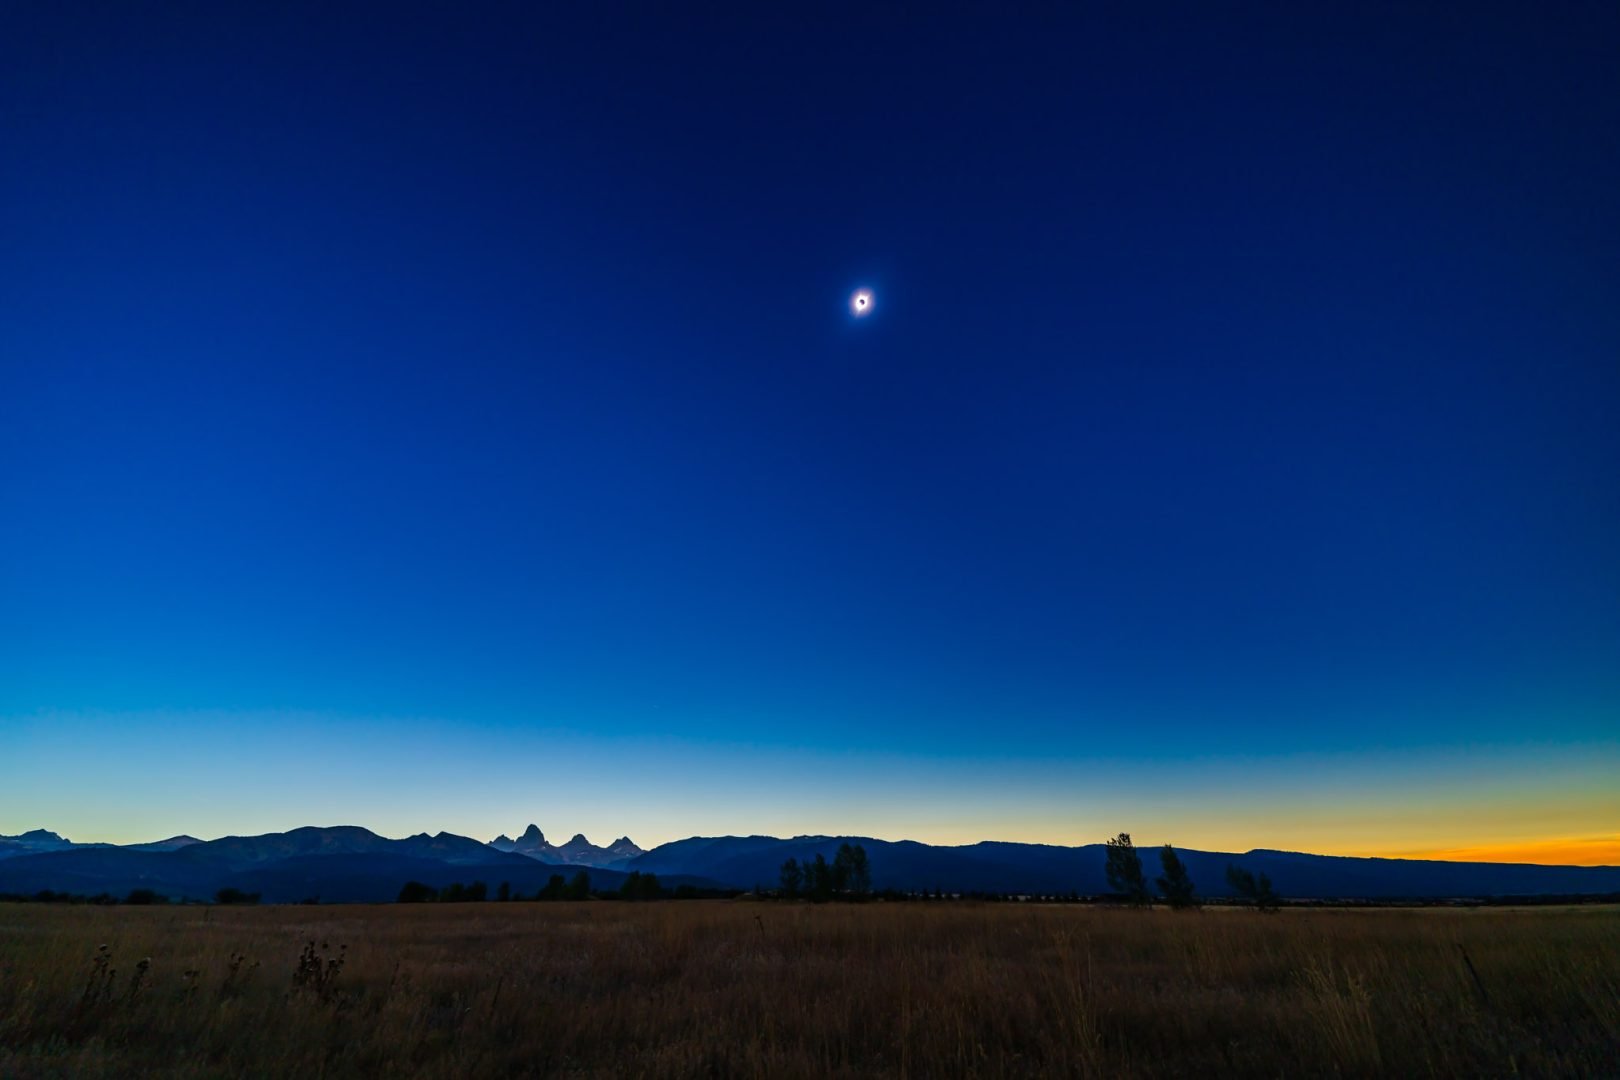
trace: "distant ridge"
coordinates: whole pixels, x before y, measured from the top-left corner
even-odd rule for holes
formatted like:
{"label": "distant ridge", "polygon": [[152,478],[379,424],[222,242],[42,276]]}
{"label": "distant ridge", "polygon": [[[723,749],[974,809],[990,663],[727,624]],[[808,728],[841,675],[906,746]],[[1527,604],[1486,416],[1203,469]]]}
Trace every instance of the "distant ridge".
{"label": "distant ridge", "polygon": [[[555,873],[570,877],[580,867],[545,862],[526,854],[504,851],[473,839],[444,832],[390,839],[358,826],[308,827],[283,832],[203,841],[187,835],[136,845],[77,844],[41,829],[18,837],[0,837],[0,893],[30,895],[45,891],[120,897],[135,889],[146,889],[173,898],[209,899],[226,887],[257,894],[270,902],[294,902],[314,898],[330,902],[381,902],[394,900],[403,884],[415,880],[438,888],[456,882],[485,881],[491,889],[503,882],[521,892],[537,892]],[[594,866],[588,870],[595,888],[615,890],[627,874]],[[667,884],[710,886],[714,883],[671,874]]]}
{"label": "distant ridge", "polygon": [[[1077,847],[988,841],[962,846],[933,846],[914,842],[855,837],[802,836],[789,839],[750,837],[695,837],[667,844],[621,865],[626,869],[663,874],[675,869],[743,888],[755,882],[774,884],[785,859],[813,860],[818,854],[830,860],[842,842],[860,843],[869,853],[874,887],[914,891],[941,888],[955,892],[1108,894],[1102,843]],[[1620,867],[1582,867],[1450,862],[1328,856],[1257,849],[1240,854],[1177,849],[1202,896],[1232,896],[1225,878],[1226,867],[1236,864],[1270,877],[1281,895],[1303,899],[1465,898],[1510,895],[1567,895],[1620,893]],[[1159,871],[1154,850],[1140,852],[1150,879]]]}
{"label": "distant ridge", "polygon": [[34,829],[12,836],[0,835],[0,858],[4,858],[8,854],[20,854],[68,849],[75,846],[72,842],[58,834],[44,829]]}
{"label": "distant ridge", "polygon": [[158,841],[126,845],[114,845],[102,843],[77,844],[54,832],[42,829],[36,829],[13,836],[0,836],[0,859],[14,855],[83,848],[105,848],[121,846],[129,850],[152,851],[169,851],[200,842],[197,838],[187,835],[179,835]]}
{"label": "distant ridge", "polygon": [[202,843],[198,838],[183,834],[158,841],[131,845],[127,845],[130,850],[149,851],[159,852],[164,851],[172,851],[195,844]]}
{"label": "distant ridge", "polygon": [[[947,847],[866,837],[804,836],[691,837],[644,851],[625,836],[603,849],[579,834],[563,845],[551,845],[533,824],[515,840],[502,835],[489,843],[445,832],[390,839],[358,826],[301,827],[286,832],[203,840],[187,835],[135,845],[77,844],[43,828],[0,838],[0,893],[32,894],[42,890],[117,895],[141,887],[178,897],[206,898],[227,887],[262,893],[266,900],[384,901],[393,899],[406,879],[437,885],[458,881],[510,882],[517,890],[538,889],[555,873],[569,875],[585,867],[599,888],[615,888],[628,872],[654,873],[665,883],[743,889],[775,886],[784,860],[832,859],[841,843],[860,843],[868,852],[874,886],[880,890],[1105,895],[1103,845],[1064,846],[995,842]],[[1230,853],[1177,849],[1200,894],[1227,897],[1226,868],[1235,864],[1270,877],[1279,894],[1296,899],[1413,899],[1620,894],[1620,867],[1571,867],[1326,856],[1262,849]],[[1150,877],[1158,870],[1151,848],[1142,852]]]}

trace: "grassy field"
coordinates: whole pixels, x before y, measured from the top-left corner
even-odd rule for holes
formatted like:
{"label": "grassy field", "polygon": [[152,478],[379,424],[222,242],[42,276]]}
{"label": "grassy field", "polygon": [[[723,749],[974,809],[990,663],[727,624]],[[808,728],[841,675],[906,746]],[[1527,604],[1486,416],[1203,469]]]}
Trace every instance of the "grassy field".
{"label": "grassy field", "polygon": [[493,1076],[562,1073],[603,1076],[791,1076],[1620,1075],[1620,913],[1612,908],[1518,911],[1429,910],[1140,913],[1082,907],[932,903],[818,907],[750,902],[626,903],[587,902],[336,907],[166,908],[0,905],[0,1076],[255,1075]]}

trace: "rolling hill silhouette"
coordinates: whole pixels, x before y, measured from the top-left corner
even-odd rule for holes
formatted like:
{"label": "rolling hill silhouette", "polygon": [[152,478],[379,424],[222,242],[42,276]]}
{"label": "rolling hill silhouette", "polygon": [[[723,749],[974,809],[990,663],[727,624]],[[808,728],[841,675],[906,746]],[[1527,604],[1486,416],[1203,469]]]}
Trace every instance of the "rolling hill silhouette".
{"label": "rolling hill silhouette", "polygon": [[[629,872],[655,873],[666,886],[774,888],[784,860],[832,859],[842,842],[860,843],[869,854],[874,888],[916,891],[1105,895],[1103,844],[1076,847],[1000,842],[945,846],[861,837],[692,837],[642,852],[626,840],[604,850],[584,842],[552,848],[532,825],[528,845],[502,837],[492,844],[444,832],[391,839],[357,826],[334,826],[202,841],[186,836],[131,846],[80,845],[43,830],[0,839],[0,893],[31,895],[43,890],[90,895],[146,889],[175,898],[207,899],[224,887],[259,893],[269,902],[294,902],[313,897],[336,902],[392,901],[407,880],[440,887],[456,882],[510,883],[518,892],[535,892],[554,874],[586,869],[597,889],[616,889]],[[1576,867],[1339,857],[1266,850],[1229,853],[1177,849],[1202,896],[1230,896],[1224,871],[1231,864],[1269,875],[1280,895],[1302,899],[1401,899],[1600,894],[1620,892],[1620,867]],[[544,859],[572,849],[594,862],[588,865]],[[1141,851],[1150,880],[1159,869],[1153,849]]]}
{"label": "rolling hill silhouette", "polygon": [[[1104,873],[1104,844],[1074,847],[989,841],[960,846],[933,846],[911,841],[885,841],[872,838],[815,836],[786,839],[754,836],[694,838],[669,843],[619,866],[661,875],[676,870],[744,888],[757,882],[774,886],[785,859],[813,860],[818,853],[830,861],[841,843],[859,843],[867,849],[875,888],[971,892],[1102,895],[1109,892]],[[1607,893],[1620,890],[1620,867],[1581,867],[1449,862],[1327,856],[1259,849],[1238,854],[1177,849],[1202,896],[1232,896],[1224,875],[1228,865],[1268,874],[1281,895],[1304,899],[1375,899]],[[1159,872],[1156,850],[1147,847],[1140,852],[1149,880]]]}

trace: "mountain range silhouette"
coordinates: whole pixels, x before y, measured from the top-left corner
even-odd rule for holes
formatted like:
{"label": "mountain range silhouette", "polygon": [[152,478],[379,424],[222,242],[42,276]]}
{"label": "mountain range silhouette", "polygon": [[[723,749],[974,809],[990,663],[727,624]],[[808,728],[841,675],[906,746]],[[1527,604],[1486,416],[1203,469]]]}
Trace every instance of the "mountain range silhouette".
{"label": "mountain range silhouette", "polygon": [[[874,887],[880,890],[1105,895],[1103,845],[1065,846],[1001,842],[948,846],[850,836],[751,836],[691,837],[644,851],[626,837],[600,848],[579,834],[563,845],[551,845],[532,824],[515,840],[503,835],[488,843],[444,832],[391,839],[359,826],[303,827],[280,833],[201,840],[188,835],[133,845],[77,844],[43,828],[0,838],[0,894],[31,895],[44,890],[89,895],[147,889],[174,898],[209,898],[225,887],[260,893],[267,902],[380,902],[393,900],[406,880],[437,886],[481,880],[532,894],[555,874],[587,870],[596,889],[616,889],[630,872],[653,873],[667,886],[744,889],[775,886],[783,861],[832,858],[842,843],[859,843],[869,853]],[[1230,864],[1268,875],[1279,893],[1290,898],[1375,900],[1620,894],[1620,867],[1576,867],[1327,856],[1262,849],[1231,853],[1177,849],[1202,896],[1230,896],[1224,872]],[[1150,879],[1158,868],[1153,849],[1141,852]]]}

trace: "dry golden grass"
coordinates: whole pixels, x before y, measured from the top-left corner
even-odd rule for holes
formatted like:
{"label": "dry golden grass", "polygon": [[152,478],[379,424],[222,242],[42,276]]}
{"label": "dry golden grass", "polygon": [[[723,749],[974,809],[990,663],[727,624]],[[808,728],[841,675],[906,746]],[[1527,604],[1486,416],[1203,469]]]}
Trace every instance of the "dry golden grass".
{"label": "dry golden grass", "polygon": [[[1187,915],[1025,905],[883,904],[820,907],[739,902],[636,904],[589,902],[348,907],[184,908],[0,906],[0,1076],[473,1076],[569,1073],[598,1076],[775,1076],[1620,1075],[1620,914],[1611,908],[1558,911],[1286,911],[1272,918],[1234,911]],[[92,972],[100,944],[108,945],[110,978]],[[303,950],[314,941],[316,974]],[[151,963],[136,989],[138,961]]]}

